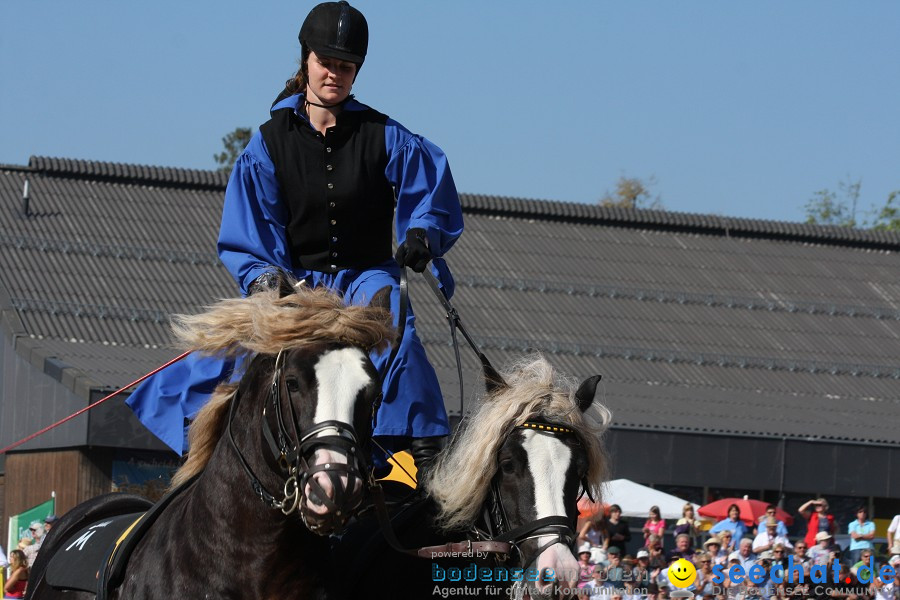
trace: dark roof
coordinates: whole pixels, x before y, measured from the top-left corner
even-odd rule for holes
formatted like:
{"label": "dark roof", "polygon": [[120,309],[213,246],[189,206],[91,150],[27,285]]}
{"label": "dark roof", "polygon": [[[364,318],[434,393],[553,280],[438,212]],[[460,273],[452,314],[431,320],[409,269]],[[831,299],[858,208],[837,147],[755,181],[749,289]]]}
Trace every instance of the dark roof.
{"label": "dark roof", "polygon": [[[467,233],[448,257],[459,285],[454,301],[466,325],[496,364],[537,348],[564,372],[580,378],[598,372],[604,375],[603,391],[617,427],[900,444],[896,423],[900,413],[900,237],[897,233],[658,211],[638,211],[578,204],[463,194]],[[72,366],[100,386],[122,386],[177,354],[169,345],[168,315],[195,311],[218,298],[235,295],[236,288],[214,253],[226,177],[222,173],[33,157],[27,166],[0,166],[0,282],[8,295],[3,305],[6,330],[24,336],[20,351],[54,358],[50,371]],[[456,369],[443,315],[419,277],[413,278],[412,290],[421,335],[438,372],[450,408],[458,407]],[[463,348],[468,399],[474,394],[475,362]],[[27,209],[22,195],[28,181]]]}

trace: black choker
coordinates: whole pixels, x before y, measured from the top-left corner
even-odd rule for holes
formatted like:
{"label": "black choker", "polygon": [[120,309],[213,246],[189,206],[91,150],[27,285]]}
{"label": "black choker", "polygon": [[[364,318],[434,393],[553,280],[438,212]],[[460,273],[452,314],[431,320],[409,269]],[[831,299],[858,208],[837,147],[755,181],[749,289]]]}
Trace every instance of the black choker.
{"label": "black choker", "polygon": [[322,104],[310,101],[308,98],[304,98],[305,104],[327,109],[336,107],[341,106],[353,98],[353,95],[348,95],[348,97],[338,103],[330,105]]}

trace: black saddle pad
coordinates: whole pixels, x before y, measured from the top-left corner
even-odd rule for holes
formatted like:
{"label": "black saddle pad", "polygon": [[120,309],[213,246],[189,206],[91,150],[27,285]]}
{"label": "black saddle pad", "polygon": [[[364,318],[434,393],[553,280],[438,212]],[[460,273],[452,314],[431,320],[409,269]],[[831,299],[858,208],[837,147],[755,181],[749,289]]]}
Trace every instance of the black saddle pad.
{"label": "black saddle pad", "polygon": [[103,570],[112,551],[124,534],[144,513],[134,513],[107,518],[80,530],[62,543],[50,562],[45,573],[45,581],[51,586],[58,589],[76,590],[97,593],[98,587],[98,572]]}

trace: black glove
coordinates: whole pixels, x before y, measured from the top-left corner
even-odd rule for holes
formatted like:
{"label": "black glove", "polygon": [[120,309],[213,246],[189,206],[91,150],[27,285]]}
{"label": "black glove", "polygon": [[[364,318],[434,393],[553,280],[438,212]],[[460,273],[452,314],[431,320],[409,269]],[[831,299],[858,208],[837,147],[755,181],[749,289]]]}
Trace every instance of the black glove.
{"label": "black glove", "polygon": [[427,246],[425,233],[424,229],[414,228],[407,231],[407,237],[405,242],[401,243],[397,251],[395,258],[399,265],[408,267],[418,273],[422,273],[433,256]]}
{"label": "black glove", "polygon": [[249,296],[261,291],[279,290],[279,297],[284,297],[294,292],[294,291],[288,276],[283,271],[267,271],[255,279],[248,287],[248,291],[247,295]]}

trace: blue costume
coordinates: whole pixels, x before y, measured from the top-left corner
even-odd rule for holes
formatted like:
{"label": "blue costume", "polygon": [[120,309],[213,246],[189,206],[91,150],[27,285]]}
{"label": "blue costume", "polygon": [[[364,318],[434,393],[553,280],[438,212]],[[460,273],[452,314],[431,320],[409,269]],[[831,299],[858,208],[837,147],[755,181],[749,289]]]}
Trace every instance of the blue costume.
{"label": "blue costume", "polygon": [[[400,268],[391,255],[391,215],[398,240],[403,240],[409,230],[423,230],[430,253],[439,258],[447,252],[462,232],[463,224],[458,195],[444,153],[429,141],[408,131],[395,121],[352,99],[345,102],[334,127],[321,134],[312,127],[302,110],[305,96],[295,93],[272,106],[272,119],[259,129],[237,161],[228,183],[218,244],[219,257],[245,295],[256,278],[279,268],[314,286],[326,286],[341,294],[349,304],[367,304],[379,289],[391,285],[392,313],[398,314]],[[384,399],[378,414],[375,433],[393,447],[392,438],[447,436],[449,428],[437,377],[415,332],[415,318],[410,308],[399,351],[384,380]],[[177,452],[184,451],[184,423],[202,407],[215,384],[240,370],[222,359],[192,355],[144,382],[127,400],[140,421]],[[435,258],[431,266],[448,298],[453,294],[453,280],[444,260]],[[383,372],[390,350],[371,355],[376,368]]]}

